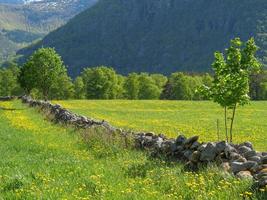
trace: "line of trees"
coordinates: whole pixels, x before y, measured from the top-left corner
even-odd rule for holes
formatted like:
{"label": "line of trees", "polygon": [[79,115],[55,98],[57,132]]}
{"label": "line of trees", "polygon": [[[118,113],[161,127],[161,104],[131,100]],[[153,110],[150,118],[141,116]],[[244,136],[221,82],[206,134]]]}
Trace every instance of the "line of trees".
{"label": "line of trees", "polygon": [[[30,94],[36,98],[53,99],[152,99],[187,100],[206,100],[203,96],[196,92],[197,88],[202,85],[211,86],[213,79],[210,74],[188,74],[180,72],[174,73],[167,77],[161,74],[135,73],[131,73],[126,76],[119,75],[112,68],[103,66],[91,68],[85,68],[81,74],[73,80],[67,75],[67,70],[62,61],[61,57],[51,48],[41,48],[35,52],[23,66],[19,67],[15,63],[10,63],[8,67],[0,69],[0,96],[13,95]],[[267,71],[263,71],[250,77],[250,95],[253,100],[267,100]]]}

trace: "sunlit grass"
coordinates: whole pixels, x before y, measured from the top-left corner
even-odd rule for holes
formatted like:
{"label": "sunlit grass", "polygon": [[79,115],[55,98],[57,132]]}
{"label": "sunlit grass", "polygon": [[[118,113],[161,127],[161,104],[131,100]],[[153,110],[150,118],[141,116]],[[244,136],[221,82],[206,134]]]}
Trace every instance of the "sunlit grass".
{"label": "sunlit grass", "polygon": [[264,191],[256,193],[250,190],[251,182],[239,180],[229,175],[223,173],[215,167],[204,169],[198,173],[184,172],[182,164],[172,163],[152,159],[143,152],[106,143],[94,137],[87,141],[82,140],[81,134],[69,128],[64,128],[45,120],[42,115],[34,109],[30,109],[18,102],[0,103],[0,107],[17,109],[13,111],[0,110],[0,152],[1,156],[0,163],[0,199],[105,199],[125,199],[129,200],[166,199],[194,199],[198,200],[207,199],[221,200],[234,199],[260,199]]}
{"label": "sunlit grass", "polygon": [[[188,136],[195,135],[201,135],[200,139],[203,141],[213,141],[218,140],[217,131],[217,119],[219,119],[219,139],[224,139],[224,132],[223,109],[216,104],[211,102],[181,101],[128,101],[120,100],[106,101],[76,100],[74,101],[58,101],[56,102],[76,113],[99,119],[105,119],[115,126],[138,131],[152,131],[158,133],[164,133],[170,137],[175,137],[179,134],[182,133]],[[267,117],[267,102],[252,102],[251,104],[244,107],[238,107],[236,119],[234,126],[234,142],[252,141],[257,150],[267,150],[267,125],[266,121]]]}

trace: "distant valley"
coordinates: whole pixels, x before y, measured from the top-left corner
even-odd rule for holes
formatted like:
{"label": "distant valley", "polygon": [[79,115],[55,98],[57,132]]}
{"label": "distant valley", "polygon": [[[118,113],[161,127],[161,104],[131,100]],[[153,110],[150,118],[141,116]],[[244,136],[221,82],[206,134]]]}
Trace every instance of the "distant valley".
{"label": "distant valley", "polygon": [[95,4],[97,0],[52,0],[35,1],[1,0],[0,3],[0,47],[1,45],[0,54],[0,62],[3,62],[14,56],[16,51],[21,48],[26,46],[37,40],[42,38],[43,36],[59,27],[67,22],[71,18],[85,9]]}

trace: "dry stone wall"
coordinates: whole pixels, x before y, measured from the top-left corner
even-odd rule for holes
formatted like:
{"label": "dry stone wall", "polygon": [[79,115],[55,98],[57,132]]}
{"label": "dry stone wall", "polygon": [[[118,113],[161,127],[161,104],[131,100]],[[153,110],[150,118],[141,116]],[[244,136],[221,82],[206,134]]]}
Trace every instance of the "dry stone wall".
{"label": "dry stone wall", "polygon": [[111,126],[108,122],[95,120],[87,117],[75,114],[65,109],[59,105],[54,105],[46,101],[40,101],[34,100],[26,96],[21,97],[23,103],[25,103],[32,107],[38,107],[50,113],[56,122],[66,124],[85,129],[98,126],[104,128],[109,132],[113,133],[115,132],[124,136],[131,137],[135,142],[135,147],[140,149],[149,150],[152,156],[163,156],[166,158],[177,161],[184,162],[187,169],[192,170],[197,170],[201,167],[209,163],[215,163],[223,168],[222,169],[240,178],[247,178],[255,180],[255,185],[259,188],[267,187],[267,152],[260,152],[256,151],[251,142],[245,142],[241,144],[231,144],[224,141],[203,143],[199,142],[199,136],[195,136],[187,138],[183,135],[179,135],[176,139],[168,138],[164,134],[157,135],[152,132],[145,133],[143,132],[130,132]]}
{"label": "dry stone wall", "polygon": [[0,101],[10,101],[15,99],[18,97],[12,96],[7,96],[5,97],[0,97]]}

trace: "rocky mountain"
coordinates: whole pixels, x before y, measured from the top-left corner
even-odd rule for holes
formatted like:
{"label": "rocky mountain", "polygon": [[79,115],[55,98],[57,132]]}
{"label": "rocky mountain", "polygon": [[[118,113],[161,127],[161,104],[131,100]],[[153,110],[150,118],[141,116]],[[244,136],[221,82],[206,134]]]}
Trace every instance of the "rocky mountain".
{"label": "rocky mountain", "polygon": [[91,6],[95,4],[98,0],[0,0],[0,45],[2,49],[0,51],[0,60],[6,60],[15,53],[15,51],[22,47],[24,47],[32,42],[41,38],[49,32],[54,30],[67,22],[71,18],[82,11]]}
{"label": "rocky mountain", "polygon": [[27,57],[35,50],[42,46],[47,47],[55,47],[58,52],[63,58],[72,76],[77,75],[84,67],[102,65],[106,65],[114,67],[119,73],[126,73],[134,71],[138,71],[159,72],[167,74],[177,70],[182,71],[208,71],[213,58],[214,51],[218,50],[222,51],[229,44],[230,38],[239,37],[244,41],[250,37],[254,36],[258,44],[262,49],[258,56],[265,62],[267,43],[267,0],[243,0],[243,2],[230,0],[141,0],[100,0],[94,7],[90,8],[78,15],[63,26],[47,35],[44,39],[35,45],[23,50],[19,52]]}

